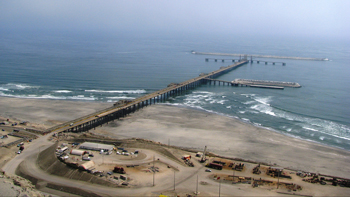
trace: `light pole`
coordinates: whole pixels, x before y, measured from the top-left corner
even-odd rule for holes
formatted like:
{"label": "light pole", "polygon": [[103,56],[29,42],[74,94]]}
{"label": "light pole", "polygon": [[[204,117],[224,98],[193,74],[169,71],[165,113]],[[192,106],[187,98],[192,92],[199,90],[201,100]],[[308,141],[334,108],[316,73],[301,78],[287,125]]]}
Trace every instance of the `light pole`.
{"label": "light pole", "polygon": [[234,169],[233,171],[233,175],[232,176],[233,180],[232,181],[232,185],[234,182]]}
{"label": "light pole", "polygon": [[196,195],[198,195],[198,176],[197,174],[197,178],[196,189]]}
{"label": "light pole", "polygon": [[175,190],[175,168],[174,170],[174,192]]}
{"label": "light pole", "polygon": [[279,187],[279,180],[280,172],[282,171],[278,170],[278,177],[277,190]]}
{"label": "light pole", "polygon": [[220,197],[221,185],[221,180],[220,178],[219,185],[219,197]]}
{"label": "light pole", "polygon": [[153,186],[155,186],[155,168],[154,164],[155,160],[155,156],[153,154]]}

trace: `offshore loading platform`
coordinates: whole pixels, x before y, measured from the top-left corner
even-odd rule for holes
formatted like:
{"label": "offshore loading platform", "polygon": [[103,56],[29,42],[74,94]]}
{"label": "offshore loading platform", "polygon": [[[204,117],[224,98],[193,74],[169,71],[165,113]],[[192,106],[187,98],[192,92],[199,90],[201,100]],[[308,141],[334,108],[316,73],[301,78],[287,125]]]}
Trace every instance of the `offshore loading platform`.
{"label": "offshore loading platform", "polygon": [[271,81],[261,80],[243,79],[235,79],[235,80],[231,82],[236,85],[237,87],[237,85],[255,87],[285,87],[300,88],[301,86],[301,85],[295,82],[289,82]]}
{"label": "offshore loading platform", "polygon": [[299,88],[301,87],[301,85],[295,82],[288,82],[272,81],[262,80],[242,79],[236,79],[232,81],[226,81],[208,78],[207,79],[207,83],[216,85],[217,82],[219,86],[220,85],[223,84],[223,85],[236,86],[240,86],[253,87],[260,88],[279,89],[284,89],[284,87]]}

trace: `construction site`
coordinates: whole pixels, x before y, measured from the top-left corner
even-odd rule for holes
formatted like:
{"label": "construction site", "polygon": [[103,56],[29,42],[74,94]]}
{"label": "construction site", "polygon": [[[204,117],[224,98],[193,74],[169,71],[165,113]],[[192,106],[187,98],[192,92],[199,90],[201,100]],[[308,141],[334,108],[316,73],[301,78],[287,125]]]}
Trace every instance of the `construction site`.
{"label": "construction site", "polygon": [[[350,187],[350,180],[307,172],[302,172],[252,161],[234,158],[226,158],[210,153],[205,145],[203,151],[184,149],[143,139],[117,140],[94,135],[90,133],[60,133],[47,136],[49,141],[54,142],[49,148],[40,151],[37,157],[22,162],[16,170],[17,174],[31,181],[41,191],[54,190],[82,196],[106,196],[112,191],[117,191],[122,196],[131,190],[143,193],[145,188],[151,189],[157,186],[162,189],[158,190],[157,195],[180,196],[205,196],[211,194],[209,190],[226,185],[232,187],[247,188],[255,188],[266,191],[278,189],[279,194],[286,194],[297,195],[302,194],[306,183],[312,184],[318,187]],[[49,181],[42,178],[41,171],[50,176],[57,176],[63,178],[63,182],[55,180]],[[196,186],[189,190],[183,188],[180,183],[189,181],[193,182],[188,184]],[[84,187],[79,186],[80,181],[85,183]],[[37,169],[32,165],[38,165]]]}

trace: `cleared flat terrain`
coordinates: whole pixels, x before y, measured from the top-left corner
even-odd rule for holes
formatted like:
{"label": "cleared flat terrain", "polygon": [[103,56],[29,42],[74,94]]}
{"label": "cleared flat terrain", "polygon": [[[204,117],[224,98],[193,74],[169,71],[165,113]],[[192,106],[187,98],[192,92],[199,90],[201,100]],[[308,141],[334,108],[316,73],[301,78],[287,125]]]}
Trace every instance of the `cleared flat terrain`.
{"label": "cleared flat terrain", "polygon": [[[348,178],[350,173],[349,161],[349,152],[334,148],[285,136],[275,132],[252,126],[231,118],[191,109],[162,105],[153,105],[142,109],[121,120],[116,121],[90,131],[98,135],[116,137],[120,139],[133,138],[142,138],[175,146],[191,148],[201,152],[206,144],[209,151],[223,156],[246,159],[273,164],[284,167]],[[40,123],[43,128],[67,121],[110,106],[110,103],[93,103],[44,100],[19,99],[5,98],[0,97],[0,108],[1,116],[13,118],[20,120]],[[30,163],[22,163],[24,169],[41,178],[82,188],[86,187],[86,183],[49,175],[39,169],[34,160],[40,149],[50,146],[52,142],[47,141],[48,135],[35,140],[30,144],[25,144],[26,150],[21,155],[17,155],[4,167],[8,173],[14,172],[18,164],[24,161]],[[202,189],[202,194],[217,195],[218,182],[211,179],[200,163],[194,168],[184,167],[185,175],[176,174],[176,187],[180,192],[189,193],[195,191],[196,182],[197,173],[202,181],[209,183],[207,191]],[[238,195],[280,195],[274,190],[270,191],[262,188],[253,188],[249,185],[242,185],[222,184],[222,194],[230,194],[234,192]],[[309,189],[303,190],[304,194],[313,195],[335,194],[340,195],[350,195],[350,190],[345,188],[317,185],[305,182]],[[163,190],[169,191],[173,186],[173,174],[170,170],[167,176],[163,177],[165,181],[157,183],[157,188],[147,187],[138,189],[136,193],[150,195]],[[89,185],[87,191],[116,192],[111,189],[102,190],[93,185]],[[126,190],[121,190],[120,196],[125,194]],[[222,172],[213,172],[218,174]]]}

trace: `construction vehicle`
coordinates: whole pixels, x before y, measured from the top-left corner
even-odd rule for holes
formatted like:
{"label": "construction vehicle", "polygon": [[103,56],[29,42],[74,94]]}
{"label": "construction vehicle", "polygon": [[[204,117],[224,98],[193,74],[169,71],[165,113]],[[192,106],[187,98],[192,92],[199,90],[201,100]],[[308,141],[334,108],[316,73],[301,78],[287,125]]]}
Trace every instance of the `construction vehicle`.
{"label": "construction vehicle", "polygon": [[193,161],[192,163],[190,160],[186,160],[185,162],[188,166],[193,167],[194,167]]}
{"label": "construction vehicle", "polygon": [[25,150],[24,149],[24,146],[22,144],[19,149],[21,151]]}
{"label": "construction vehicle", "polygon": [[220,164],[214,163],[210,163],[206,165],[206,167],[213,168],[213,169],[222,170],[223,166]]}
{"label": "construction vehicle", "polygon": [[207,160],[206,157],[206,152],[207,146],[205,146],[202,156],[200,162],[203,163]]}
{"label": "construction vehicle", "polygon": [[[274,177],[275,179],[275,177],[286,178],[292,179],[292,177],[283,172],[283,168],[275,167],[269,167],[267,170],[266,174],[272,176],[270,177]],[[317,178],[318,180],[318,177]]]}
{"label": "construction vehicle", "polygon": [[239,171],[243,171],[244,167],[244,163],[238,163],[240,164],[236,164],[233,169],[234,170]]}
{"label": "construction vehicle", "polygon": [[191,167],[194,167],[194,164],[190,161],[191,157],[191,155],[184,155],[183,154],[182,159],[186,162],[184,163]]}
{"label": "construction vehicle", "polygon": [[221,164],[219,165],[225,166],[226,164],[226,162],[218,161],[219,160],[215,160],[211,163]]}
{"label": "construction vehicle", "polygon": [[183,154],[182,159],[186,161],[186,160],[190,160],[191,159],[191,155],[184,155]]}
{"label": "construction vehicle", "polygon": [[115,166],[113,172],[117,173],[124,174],[126,173],[123,167],[121,167]]}
{"label": "construction vehicle", "polygon": [[259,163],[257,166],[253,168],[253,174],[261,174],[260,165]]}

